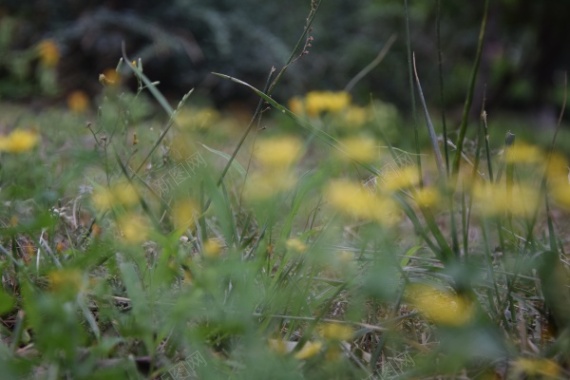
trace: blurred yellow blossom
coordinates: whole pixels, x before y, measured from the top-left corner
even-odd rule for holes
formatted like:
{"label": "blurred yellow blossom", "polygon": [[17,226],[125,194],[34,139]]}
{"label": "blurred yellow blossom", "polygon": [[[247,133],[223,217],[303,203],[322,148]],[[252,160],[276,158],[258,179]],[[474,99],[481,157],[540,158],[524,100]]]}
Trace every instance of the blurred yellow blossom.
{"label": "blurred yellow blossom", "polygon": [[537,376],[543,376],[549,379],[558,379],[562,375],[560,366],[552,360],[544,358],[518,358],[513,364],[514,373],[518,376],[525,374],[532,377]]}
{"label": "blurred yellow blossom", "polygon": [[268,199],[278,194],[293,188],[297,182],[296,177],[293,173],[288,170],[282,171],[269,171],[261,170],[250,175],[245,185],[244,194],[245,197],[250,200],[263,200]]}
{"label": "blurred yellow blossom", "polygon": [[546,173],[549,183],[562,183],[566,184],[570,183],[570,176],[569,172],[570,168],[568,162],[565,157],[557,153],[553,153],[550,157],[547,163],[546,168]]}
{"label": "blurred yellow blossom", "polygon": [[413,195],[416,202],[420,207],[428,208],[435,207],[440,202],[440,198],[439,193],[436,188],[430,187],[423,187],[425,188],[418,189]]}
{"label": "blurred yellow blossom", "polygon": [[377,158],[378,150],[374,139],[365,137],[356,137],[356,136],[340,140],[340,147],[343,151],[337,151],[340,158],[344,160],[352,160],[363,163],[368,163],[372,162]]}
{"label": "blurred yellow blossom", "polygon": [[194,219],[198,216],[199,212],[199,208],[197,204],[194,200],[190,199],[183,199],[175,202],[172,208],[172,217],[173,223],[176,229],[181,233],[194,225]]}
{"label": "blurred yellow blossom", "polygon": [[126,207],[136,205],[139,201],[139,197],[137,192],[133,185],[127,181],[122,180],[115,183],[109,188],[104,188],[102,187],[97,189],[93,192],[92,199],[94,206],[101,211],[105,211],[116,206],[122,206]]}
{"label": "blurred yellow blossom", "polygon": [[323,345],[322,342],[317,342],[319,341],[313,342],[309,341],[305,343],[305,344],[295,355],[296,360],[297,359],[302,360],[308,359],[320,353]]}
{"label": "blurred yellow blossom", "polygon": [[55,291],[73,291],[73,293],[77,293],[81,288],[83,281],[83,277],[81,271],[77,269],[73,269],[59,269],[49,272],[48,277],[49,284],[51,289]]}
{"label": "blurred yellow blossom", "polygon": [[348,106],[341,116],[341,126],[342,126],[348,129],[355,129],[360,127],[370,120],[370,112],[369,108],[356,106]]}
{"label": "blurred yellow blossom", "polygon": [[307,249],[307,245],[297,238],[293,238],[288,240],[287,239],[286,245],[287,249],[298,253],[304,253]]}
{"label": "blurred yellow blossom", "polygon": [[326,323],[318,328],[319,335],[326,339],[331,340],[350,340],[354,333],[352,327],[344,324],[338,323]]}
{"label": "blurred yellow blossom", "polygon": [[541,162],[543,161],[543,157],[542,153],[539,148],[535,146],[522,143],[517,143],[506,148],[505,156],[506,162],[511,163],[526,163],[528,164]]}
{"label": "blurred yellow blossom", "polygon": [[125,214],[119,217],[117,221],[118,227],[122,237],[127,243],[136,244],[141,243],[148,239],[150,232],[150,226],[148,220],[142,216],[134,213],[128,213],[130,214]]}
{"label": "blurred yellow blossom", "polygon": [[357,218],[375,221],[389,225],[394,224],[399,218],[399,209],[393,200],[379,196],[371,192],[359,183],[341,179],[332,181],[325,190],[325,198],[333,208],[349,216]]}
{"label": "blurred yellow blossom", "polygon": [[80,90],[76,90],[68,95],[67,100],[68,107],[72,112],[79,113],[83,113],[88,110],[89,104],[89,99],[86,93]]}
{"label": "blurred yellow blossom", "polygon": [[435,323],[452,326],[460,326],[468,323],[473,316],[474,312],[472,304],[465,299],[450,292],[440,290],[432,286],[420,284],[412,284],[407,287],[405,294],[406,299],[409,303],[429,320]]}
{"label": "blurred yellow blossom", "polygon": [[379,181],[376,182],[385,190],[390,191],[395,191],[409,188],[418,185],[420,181],[419,173],[416,166],[409,166],[399,167],[396,165],[388,168],[379,175]]}
{"label": "blurred yellow blossom", "polygon": [[269,345],[270,350],[276,353],[283,355],[289,352],[287,346],[287,342],[284,341],[280,339],[269,339],[268,343]]}
{"label": "blurred yellow blossom", "polygon": [[47,39],[40,42],[37,47],[39,56],[40,57],[40,61],[42,65],[48,67],[52,67],[56,66],[60,59],[60,52],[58,47],[55,41],[50,39]]}
{"label": "blurred yellow blossom", "polygon": [[288,104],[290,111],[294,113],[295,114],[300,115],[304,113],[304,104],[302,98],[298,97],[294,97],[289,100]]}
{"label": "blurred yellow blossom", "polygon": [[203,254],[206,258],[210,258],[213,259],[219,257],[221,252],[222,248],[221,244],[216,240],[214,239],[209,239],[204,242],[203,247]]}
{"label": "blurred yellow blossom", "polygon": [[531,217],[539,206],[540,200],[538,189],[534,188],[529,185],[514,186],[509,193],[505,184],[476,183],[473,188],[473,195],[475,203],[474,209],[483,215],[490,216],[500,215],[509,212],[514,216]]}
{"label": "blurred yellow blossom", "polygon": [[112,191],[106,188],[101,188],[96,190],[95,190],[92,196],[92,201],[94,206],[101,211],[107,210],[113,207],[116,203],[116,199],[113,194]]}
{"label": "blurred yellow blossom", "polygon": [[382,173],[379,177],[378,183],[381,188],[391,192],[404,189],[415,186],[419,183],[420,179],[417,167],[413,166],[407,166],[402,168],[396,168],[392,170],[388,170]]}
{"label": "blurred yellow blossom", "polygon": [[324,112],[337,113],[348,107],[351,101],[351,96],[347,92],[313,91],[307,94],[305,98],[305,107],[307,115],[314,117],[318,116]]}
{"label": "blurred yellow blossom", "polygon": [[120,74],[116,71],[117,70],[112,68],[108,68],[99,76],[99,80],[102,84],[112,86],[116,86],[120,84],[121,79]]}
{"label": "blurred yellow blossom", "polygon": [[22,153],[30,150],[36,146],[39,140],[39,137],[37,133],[31,131],[19,129],[14,129],[9,135],[5,136],[0,136],[0,152],[17,153]]}
{"label": "blurred yellow blossom", "polygon": [[568,183],[559,182],[554,184],[550,187],[550,193],[554,201],[566,209],[570,209],[570,184]]}
{"label": "blurred yellow blossom", "polygon": [[288,167],[298,160],[302,152],[302,144],[298,138],[287,136],[283,136],[281,137],[276,137],[260,140],[257,144],[254,151],[254,156],[264,167],[274,169],[283,169]]}
{"label": "blurred yellow blossom", "polygon": [[221,118],[221,116],[218,111],[212,108],[184,108],[176,113],[175,120],[176,126],[182,129],[196,130],[209,128]]}

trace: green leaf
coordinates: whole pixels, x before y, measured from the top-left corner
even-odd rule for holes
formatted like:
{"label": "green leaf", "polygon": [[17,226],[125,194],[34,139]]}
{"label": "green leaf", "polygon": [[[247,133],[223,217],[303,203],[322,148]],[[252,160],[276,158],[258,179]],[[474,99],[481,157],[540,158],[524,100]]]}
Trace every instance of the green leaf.
{"label": "green leaf", "polygon": [[230,155],[221,151],[212,148],[205,145],[206,144],[201,144],[205,149],[223,158],[228,161],[230,161],[231,160],[231,167],[237,171],[242,177],[246,177],[246,172],[245,168],[234,159],[235,160],[232,160]]}
{"label": "green leaf", "polygon": [[14,298],[1,289],[0,290],[0,315],[4,314],[12,310],[14,306],[15,302]]}
{"label": "green leaf", "polygon": [[401,267],[403,267],[407,266],[410,260],[411,256],[413,256],[416,252],[422,248],[422,246],[413,246],[415,247],[411,247],[405,254],[400,263]]}

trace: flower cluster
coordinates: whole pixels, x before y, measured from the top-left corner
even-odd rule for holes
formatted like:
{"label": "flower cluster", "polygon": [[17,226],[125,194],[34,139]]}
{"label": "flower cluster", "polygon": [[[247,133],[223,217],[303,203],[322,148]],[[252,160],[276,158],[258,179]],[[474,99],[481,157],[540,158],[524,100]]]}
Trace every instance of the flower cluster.
{"label": "flower cluster", "polygon": [[288,136],[282,137],[275,137],[264,139],[258,142],[253,153],[255,160],[259,165],[259,168],[252,173],[246,184],[245,195],[250,199],[254,199],[259,200],[268,199],[277,194],[291,189],[296,183],[296,176],[293,170],[293,165],[301,156],[303,147],[301,143],[297,138]]}
{"label": "flower cluster", "polygon": [[48,39],[42,41],[38,44],[37,49],[41,64],[46,67],[55,67],[58,63],[60,59],[60,51],[55,41],[51,40],[52,39]]}
{"label": "flower cluster", "polygon": [[21,153],[26,152],[34,148],[37,144],[39,140],[38,134],[31,131],[19,129],[16,129],[6,136],[0,136],[0,152],[17,153]]}
{"label": "flower cluster", "polygon": [[351,96],[347,92],[317,91],[310,91],[304,98],[296,97],[292,98],[289,103],[289,107],[293,113],[300,114],[305,114],[311,117],[316,117],[326,112],[334,114],[340,113],[350,105],[351,101]]}

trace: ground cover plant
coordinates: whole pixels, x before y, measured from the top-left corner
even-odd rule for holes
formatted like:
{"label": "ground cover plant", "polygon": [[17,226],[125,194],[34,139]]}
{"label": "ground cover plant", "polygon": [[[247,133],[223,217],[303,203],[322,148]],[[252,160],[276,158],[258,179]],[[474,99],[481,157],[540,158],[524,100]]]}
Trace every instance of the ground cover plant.
{"label": "ground cover plant", "polygon": [[[376,100],[357,105],[348,91],[310,91],[282,104],[270,96],[291,65],[306,57],[311,44],[311,26],[321,3],[314,0],[298,42],[284,66],[269,71],[265,88],[257,88],[239,78],[213,72],[213,76],[258,95],[260,102],[247,123],[196,103],[191,90],[174,106],[163,95],[158,84],[145,75],[144,60],[123,55],[117,67],[98,76],[103,91],[95,114],[86,117],[87,99],[78,93],[68,99],[72,113],[44,110],[40,117],[24,112],[12,117],[6,109],[0,139],[0,264],[2,270],[0,368],[1,378],[82,379],[112,378],[191,379],[404,379],[453,378],[468,379],[568,378],[570,351],[570,280],[567,255],[570,188],[567,158],[555,149],[564,109],[547,145],[537,145],[519,138],[516,130],[500,131],[501,139],[489,139],[493,125],[482,101],[479,121],[470,118],[486,25],[485,12],[459,131],[435,128],[421,85],[421,63],[414,60],[412,43],[408,40],[410,95],[426,122],[410,121],[411,151],[391,144],[407,123],[393,106]],[[54,46],[44,45],[44,75],[48,75]],[[134,93],[121,84],[131,75],[139,85]],[[350,83],[365,77],[368,67]],[[153,115],[158,108],[165,117]]]}

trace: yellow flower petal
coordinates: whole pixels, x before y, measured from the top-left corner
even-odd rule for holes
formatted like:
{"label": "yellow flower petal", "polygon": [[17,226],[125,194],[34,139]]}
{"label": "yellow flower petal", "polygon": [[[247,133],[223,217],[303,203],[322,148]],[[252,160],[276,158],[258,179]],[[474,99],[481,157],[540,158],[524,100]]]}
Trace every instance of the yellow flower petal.
{"label": "yellow flower petal", "polygon": [[30,150],[36,146],[39,140],[38,134],[26,130],[16,129],[6,136],[0,136],[0,152],[4,151],[10,153],[22,153]]}
{"label": "yellow flower petal", "polygon": [[367,163],[373,162],[377,157],[378,151],[376,143],[373,139],[364,137],[353,137],[342,140],[340,146],[343,151],[338,151],[339,157],[344,160],[353,160],[358,162]]}
{"label": "yellow flower petal", "polygon": [[295,238],[287,240],[286,245],[287,249],[291,250],[298,253],[304,253],[307,249],[307,245],[297,238]]}
{"label": "yellow flower petal", "polygon": [[150,226],[146,218],[143,218],[142,216],[134,214],[126,214],[117,219],[118,227],[123,239],[128,243],[134,244],[138,244],[143,242],[147,240],[150,233]]}
{"label": "yellow flower petal", "polygon": [[56,66],[59,61],[60,57],[60,52],[58,47],[54,40],[47,39],[49,40],[44,40],[39,43],[37,48],[40,59],[41,65],[48,67],[52,67]]}
{"label": "yellow flower petal", "polygon": [[418,189],[413,196],[416,202],[420,207],[428,208],[435,207],[439,203],[440,199],[439,193],[436,188],[430,187],[423,187],[425,188]]}
{"label": "yellow flower petal", "polygon": [[328,323],[323,325],[318,329],[319,333],[323,338],[331,340],[350,340],[354,333],[353,329],[349,326],[344,324],[336,323]]}
{"label": "yellow flower petal", "polygon": [[474,187],[473,194],[476,205],[473,209],[485,216],[492,216],[501,215],[508,212],[515,216],[527,217],[531,217],[539,206],[540,199],[538,190],[529,186],[514,186],[509,192],[504,184],[487,184],[477,183]]}
{"label": "yellow flower petal", "polygon": [[67,98],[67,103],[70,110],[75,113],[82,113],[86,112],[88,108],[90,103],[89,98],[85,92],[80,90],[76,90],[69,94]]}
{"label": "yellow flower petal", "polygon": [[325,190],[325,197],[331,206],[335,209],[349,216],[361,219],[376,221],[383,224],[390,225],[395,223],[398,219],[400,213],[398,208],[394,201],[388,198],[385,198],[373,193],[360,184],[346,180],[334,180],[329,184]]}
{"label": "yellow flower petal", "polygon": [[192,227],[194,224],[194,218],[199,214],[199,209],[196,203],[191,199],[183,199],[185,200],[180,200],[175,203],[172,208],[172,217],[174,225],[178,232],[182,232],[187,229]]}
{"label": "yellow flower petal", "polygon": [[428,319],[441,325],[458,326],[465,324],[472,318],[474,310],[471,304],[466,300],[454,294],[437,289],[431,286],[420,284],[413,284],[408,287],[406,291],[406,298],[410,304]]}
{"label": "yellow flower petal", "polygon": [[379,179],[378,184],[383,189],[391,192],[408,188],[414,186],[418,184],[420,180],[418,169],[414,166],[408,166],[406,167],[389,170],[379,175]]}
{"label": "yellow flower petal", "polygon": [[323,344],[320,342],[312,342],[308,341],[310,342],[306,342],[302,349],[295,354],[295,358],[301,360],[305,360],[315,356],[320,353]]}
{"label": "yellow flower petal", "polygon": [[519,374],[525,374],[531,376],[543,376],[547,378],[554,379],[560,378],[561,374],[561,369],[559,365],[555,362],[549,359],[541,358],[519,358],[514,362],[513,367],[515,372]]}
{"label": "yellow flower petal", "polygon": [[208,239],[203,245],[203,254],[205,257],[213,259],[219,257],[221,252],[222,248],[219,242],[213,239]]}
{"label": "yellow flower petal", "polygon": [[338,113],[350,105],[351,100],[351,96],[346,92],[316,91],[312,91],[307,94],[305,100],[305,105],[307,114],[312,117],[319,116],[322,112]]}
{"label": "yellow flower petal", "polygon": [[526,163],[528,164],[542,162],[543,160],[542,153],[539,148],[535,146],[522,143],[517,143],[507,148],[505,158],[507,163]]}
{"label": "yellow flower petal", "polygon": [[297,138],[291,137],[277,137],[261,140],[259,141],[254,152],[254,156],[265,168],[272,169],[282,169],[287,168],[297,161],[301,154],[302,146],[301,142]]}

